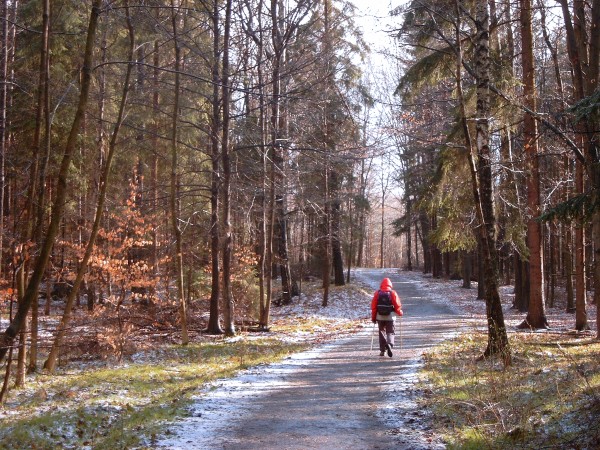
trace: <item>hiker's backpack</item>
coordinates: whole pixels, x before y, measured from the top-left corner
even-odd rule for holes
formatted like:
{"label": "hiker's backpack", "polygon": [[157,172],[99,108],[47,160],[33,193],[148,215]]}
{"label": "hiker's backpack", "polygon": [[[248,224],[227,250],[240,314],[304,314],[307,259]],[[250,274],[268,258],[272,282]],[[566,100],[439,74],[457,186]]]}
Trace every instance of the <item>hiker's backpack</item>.
{"label": "hiker's backpack", "polygon": [[389,315],[393,310],[394,312],[394,307],[392,303],[392,297],[390,291],[384,291],[380,290],[378,295],[377,306],[377,312],[382,315]]}

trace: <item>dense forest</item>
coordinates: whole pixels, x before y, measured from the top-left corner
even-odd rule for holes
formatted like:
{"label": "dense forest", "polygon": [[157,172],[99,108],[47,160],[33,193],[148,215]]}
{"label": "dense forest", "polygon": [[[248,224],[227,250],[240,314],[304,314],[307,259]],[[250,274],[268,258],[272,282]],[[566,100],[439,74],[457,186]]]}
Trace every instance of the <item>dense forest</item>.
{"label": "dense forest", "polygon": [[[331,286],[347,283],[353,266],[417,268],[436,277],[461,278],[465,288],[475,282],[487,306],[489,338],[486,354],[500,353],[511,361],[498,294],[499,284],[515,284],[515,307],[523,312],[523,328],[546,328],[552,324],[544,309],[563,298],[577,330],[589,329],[586,306],[600,291],[600,267],[594,262],[600,249],[600,185],[599,120],[600,0],[412,0],[389,12],[394,20],[384,69],[369,72],[369,49],[361,35],[353,3],[340,0],[54,0],[2,0],[0,60],[0,302],[2,325],[0,357],[9,370],[14,359],[21,382],[25,371],[54,371],[60,354],[76,336],[98,346],[97,335],[110,336],[110,349],[122,355],[130,335],[159,329],[171,332],[185,345],[198,333],[235,335],[239,329],[269,330],[271,307],[289,303],[307,280],[322,279],[322,303],[326,307]],[[40,316],[56,315],[52,329],[39,330]]]}

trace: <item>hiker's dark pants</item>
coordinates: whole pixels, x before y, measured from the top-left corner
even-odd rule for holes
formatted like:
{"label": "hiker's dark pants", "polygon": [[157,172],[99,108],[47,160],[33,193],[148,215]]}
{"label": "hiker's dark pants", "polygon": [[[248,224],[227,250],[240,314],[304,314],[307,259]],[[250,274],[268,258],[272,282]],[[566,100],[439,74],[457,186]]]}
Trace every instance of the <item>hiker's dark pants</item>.
{"label": "hiker's dark pants", "polygon": [[386,351],[386,342],[394,346],[395,324],[395,320],[378,320],[379,336],[379,348],[381,352]]}

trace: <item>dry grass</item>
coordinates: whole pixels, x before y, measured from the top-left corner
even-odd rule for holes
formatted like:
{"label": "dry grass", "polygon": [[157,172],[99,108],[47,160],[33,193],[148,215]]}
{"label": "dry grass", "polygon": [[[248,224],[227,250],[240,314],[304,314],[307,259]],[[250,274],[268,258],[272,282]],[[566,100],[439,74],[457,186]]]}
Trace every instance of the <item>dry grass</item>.
{"label": "dry grass", "polygon": [[488,336],[477,332],[466,333],[426,354],[423,387],[425,392],[424,405],[434,411],[433,422],[437,432],[443,434],[449,449],[487,449],[598,448],[600,444],[600,343],[588,335],[570,333],[513,333],[510,338],[513,354],[513,366],[505,368],[497,360],[477,361]]}

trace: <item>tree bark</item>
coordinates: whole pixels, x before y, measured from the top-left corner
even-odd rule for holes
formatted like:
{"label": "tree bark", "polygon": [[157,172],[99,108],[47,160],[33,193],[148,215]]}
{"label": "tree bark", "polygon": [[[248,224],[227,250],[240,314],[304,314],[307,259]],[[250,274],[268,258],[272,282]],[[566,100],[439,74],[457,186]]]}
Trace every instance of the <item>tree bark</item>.
{"label": "tree bark", "polygon": [[344,273],[344,266],[341,245],[340,229],[341,213],[341,204],[339,196],[340,184],[339,175],[336,169],[331,172],[332,185],[334,186],[333,191],[335,195],[331,200],[331,245],[332,259],[334,278],[334,284],[337,286],[342,286],[345,284]]}
{"label": "tree bark", "polygon": [[274,237],[277,241],[278,255],[278,264],[281,272],[282,290],[282,304],[291,304],[291,273],[289,264],[287,238],[287,224],[284,194],[285,190],[284,163],[284,146],[287,141],[282,134],[284,121],[281,111],[282,103],[281,97],[282,83],[282,66],[285,48],[284,39],[280,25],[280,17],[283,12],[280,0],[271,0],[271,6],[270,10],[271,16],[272,45],[274,54],[272,60],[272,90],[271,117],[272,149],[274,168],[274,186],[276,191],[274,201],[276,228]]}
{"label": "tree bark", "polygon": [[223,117],[222,124],[221,156],[223,167],[223,183],[222,187],[223,201],[223,297],[225,335],[231,336],[235,334],[234,314],[231,281],[232,245],[230,191],[231,181],[231,170],[229,140],[230,114],[229,59],[230,32],[231,24],[232,0],[226,0],[225,7],[225,14],[223,48],[222,79],[222,113]]}
{"label": "tree bark", "polygon": [[[0,50],[0,255],[3,255],[4,243],[4,221],[5,190],[6,154],[8,147],[8,135],[7,131],[8,127],[8,119],[7,114],[9,85],[8,70],[8,58],[9,50],[8,43],[9,29],[8,25],[9,11],[8,0],[2,0],[1,8],[0,39],[1,39]],[[2,275],[4,267],[2,258],[0,258],[0,275]]]}
{"label": "tree bark", "polygon": [[220,277],[220,263],[219,258],[220,238],[219,213],[220,156],[219,146],[220,114],[220,89],[219,58],[220,50],[219,15],[218,0],[213,0],[212,20],[213,36],[212,71],[212,110],[210,136],[211,144],[211,161],[212,165],[211,178],[211,194],[210,240],[211,256],[211,283],[210,312],[207,332],[213,334],[222,334],[222,330],[219,321]]}
{"label": "tree bark", "polygon": [[182,62],[181,51],[178,35],[178,28],[179,12],[175,10],[175,0],[171,0],[171,16],[175,63],[175,70],[174,101],[172,117],[171,154],[170,199],[170,213],[172,230],[175,241],[175,266],[176,272],[175,276],[177,299],[179,306],[181,333],[181,344],[186,346],[189,342],[187,323],[187,308],[184,289],[183,254],[182,233],[179,225],[178,202],[178,176],[177,172],[178,160],[178,126],[180,102],[180,74]]}
{"label": "tree bark", "polygon": [[[581,1],[575,0],[574,4],[575,20],[572,19],[567,0],[558,0],[562,7],[566,33],[567,49],[572,68],[574,92],[575,96],[574,101],[577,102],[585,97],[585,88],[584,69],[587,65],[587,58],[580,53],[584,47],[581,43],[582,35],[582,21],[586,19],[581,16]],[[588,329],[586,305],[585,260],[585,233],[583,224],[576,224],[574,248],[575,258],[575,303],[576,313],[575,326],[577,330]],[[577,158],[575,172],[575,192],[579,194],[584,193],[584,162]],[[580,146],[584,148],[584,153],[589,154],[589,142],[584,138],[586,134],[584,124],[578,124],[575,129],[579,134],[578,141]],[[593,178],[593,169],[590,174]]]}
{"label": "tree bark", "polygon": [[[541,214],[540,201],[540,193],[537,122],[532,115],[525,113],[524,118],[523,132],[527,167],[527,243],[529,251],[530,284],[529,295],[529,309],[524,322],[519,326],[537,329],[549,328],[545,312],[542,235],[541,224],[537,219]],[[533,53],[533,37],[531,20],[531,0],[520,0],[520,19],[521,27],[524,104],[531,111],[536,111],[535,69]]]}

